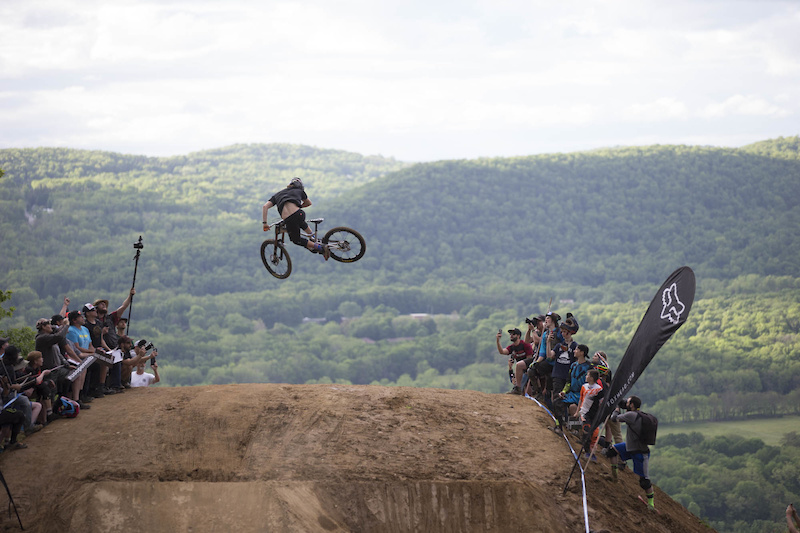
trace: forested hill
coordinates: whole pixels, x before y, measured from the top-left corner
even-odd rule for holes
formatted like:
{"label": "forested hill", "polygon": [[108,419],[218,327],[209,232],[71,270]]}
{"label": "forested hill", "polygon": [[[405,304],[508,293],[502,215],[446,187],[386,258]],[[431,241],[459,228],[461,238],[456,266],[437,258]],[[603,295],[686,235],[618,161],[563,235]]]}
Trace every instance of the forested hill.
{"label": "forested hill", "polygon": [[352,205],[354,222],[375,236],[367,263],[383,272],[394,272],[415,283],[434,275],[445,279],[493,276],[531,282],[566,282],[595,286],[606,282],[657,283],[667,266],[690,264],[702,278],[730,279],[748,273],[764,275],[795,275],[800,256],[800,166],[797,137],[735,150],[677,146],[660,146],[517,158],[444,162],[416,165],[358,189],[341,206]]}
{"label": "forested hill", "polygon": [[[110,290],[121,282],[115,256],[121,246],[142,234],[157,260],[148,273],[157,285],[193,295],[264,288],[257,251],[260,238],[260,204],[295,174],[304,177],[314,204],[308,214],[325,217],[332,224],[352,224],[368,238],[368,254],[362,262],[334,270],[372,282],[420,285],[430,279],[472,281],[492,279],[537,283],[567,282],[591,287],[606,283],[657,283],[670,267],[689,263],[702,278],[731,279],[744,274],[793,275],[800,260],[800,166],[797,138],[777,139],[738,149],[671,146],[601,150],[591,152],[408,165],[391,159],[289,145],[240,145],[177,157],[156,158],[64,149],[0,150],[0,167],[5,171],[1,218],[3,226],[0,285],[30,285],[41,298],[89,284]],[[298,264],[292,279],[307,281],[326,271],[316,262],[312,265]],[[91,274],[81,267],[88,256],[94,263]]]}

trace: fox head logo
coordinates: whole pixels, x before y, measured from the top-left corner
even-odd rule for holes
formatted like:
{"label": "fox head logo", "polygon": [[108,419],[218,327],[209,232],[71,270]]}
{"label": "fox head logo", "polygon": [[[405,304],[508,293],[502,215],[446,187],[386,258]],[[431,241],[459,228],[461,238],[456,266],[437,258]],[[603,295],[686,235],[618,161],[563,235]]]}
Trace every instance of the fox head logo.
{"label": "fox head logo", "polygon": [[685,309],[685,305],[680,300],[678,296],[676,283],[674,283],[662,292],[662,307],[661,318],[669,320],[672,324],[678,324]]}

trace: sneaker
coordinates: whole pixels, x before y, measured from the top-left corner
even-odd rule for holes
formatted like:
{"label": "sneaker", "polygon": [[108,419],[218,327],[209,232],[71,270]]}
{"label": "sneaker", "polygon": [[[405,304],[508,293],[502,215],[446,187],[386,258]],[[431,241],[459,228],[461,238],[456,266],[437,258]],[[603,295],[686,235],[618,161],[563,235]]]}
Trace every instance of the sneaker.
{"label": "sneaker", "polygon": [[[597,462],[597,458],[596,455],[592,454],[591,457],[591,461],[593,462]],[[585,459],[589,459],[590,457],[588,453],[587,452],[584,456]]]}
{"label": "sneaker", "polygon": [[131,387],[130,383],[124,383],[123,386],[126,389],[130,389]]}
{"label": "sneaker", "polygon": [[10,450],[23,449],[28,448],[27,444],[19,442],[12,442],[14,443],[9,443],[6,447],[5,445],[5,450]]}
{"label": "sneaker", "polygon": [[560,425],[556,425],[556,426],[549,428],[552,431],[558,435],[563,435],[563,431]]}
{"label": "sneaker", "polygon": [[329,260],[330,256],[330,250],[328,246],[323,244],[317,243],[316,246],[316,252],[322,254],[325,260]]}
{"label": "sneaker", "polygon": [[505,394],[517,395],[521,395],[521,392],[519,387],[515,386]]}
{"label": "sneaker", "polygon": [[90,390],[89,395],[90,396],[94,398],[103,398],[105,395],[101,389],[92,389],[94,390]]}
{"label": "sneaker", "polygon": [[110,388],[105,387],[107,388],[103,388],[102,391],[105,395],[112,395],[117,393],[118,392],[114,389]]}
{"label": "sneaker", "polygon": [[53,422],[53,421],[61,418],[61,415],[55,412],[52,413],[48,415],[47,416],[47,422],[49,423]]}
{"label": "sneaker", "polygon": [[87,404],[94,400],[93,399],[92,397],[84,393],[80,393],[79,398],[79,403],[85,403]]}

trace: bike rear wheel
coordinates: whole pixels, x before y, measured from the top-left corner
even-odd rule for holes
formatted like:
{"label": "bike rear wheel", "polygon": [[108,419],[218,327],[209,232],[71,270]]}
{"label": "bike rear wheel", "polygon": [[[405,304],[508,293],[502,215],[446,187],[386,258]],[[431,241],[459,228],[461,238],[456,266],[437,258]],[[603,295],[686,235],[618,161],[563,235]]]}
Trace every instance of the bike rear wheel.
{"label": "bike rear wheel", "polygon": [[290,275],[292,268],[291,260],[283,244],[274,240],[265,240],[261,246],[261,257],[265,267],[275,278],[284,279]]}
{"label": "bike rear wheel", "polygon": [[366,247],[364,239],[358,231],[345,227],[336,227],[327,232],[321,241],[328,246],[331,258],[337,261],[347,263],[354,262],[360,259],[364,255]]}

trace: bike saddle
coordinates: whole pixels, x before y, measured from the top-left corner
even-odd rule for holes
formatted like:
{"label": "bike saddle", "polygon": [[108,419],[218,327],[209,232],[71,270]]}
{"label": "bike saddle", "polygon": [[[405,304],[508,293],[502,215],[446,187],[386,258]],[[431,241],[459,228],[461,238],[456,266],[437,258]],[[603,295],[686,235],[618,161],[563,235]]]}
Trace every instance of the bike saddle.
{"label": "bike saddle", "polygon": [[324,218],[317,218],[313,219],[307,220],[308,223],[320,223],[324,221]]}

